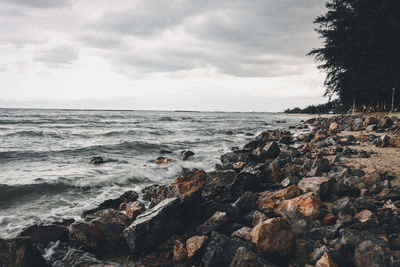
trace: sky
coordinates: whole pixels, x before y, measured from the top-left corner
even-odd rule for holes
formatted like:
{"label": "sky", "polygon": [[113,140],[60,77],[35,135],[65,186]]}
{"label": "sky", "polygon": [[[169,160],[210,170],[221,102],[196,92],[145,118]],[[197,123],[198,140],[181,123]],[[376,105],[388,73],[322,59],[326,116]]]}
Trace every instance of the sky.
{"label": "sky", "polygon": [[100,109],[237,111],[282,111],[287,108],[327,102],[323,94],[324,74],[317,69],[313,58],[305,55],[313,48],[321,46],[321,42],[314,30],[313,20],[324,11],[324,1],[318,0],[111,0],[1,0],[0,5],[0,107],[41,108],[77,108]]}

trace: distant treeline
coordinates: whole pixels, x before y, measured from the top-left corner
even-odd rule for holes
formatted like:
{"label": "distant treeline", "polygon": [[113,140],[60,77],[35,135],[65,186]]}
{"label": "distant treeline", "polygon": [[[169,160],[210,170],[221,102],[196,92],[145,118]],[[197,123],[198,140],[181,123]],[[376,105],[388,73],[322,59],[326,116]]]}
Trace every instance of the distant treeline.
{"label": "distant treeline", "polygon": [[[325,96],[331,97],[335,94],[346,107],[355,105],[359,109],[380,111],[391,110],[393,88],[396,88],[394,107],[400,107],[400,90],[399,86],[400,74],[400,0],[328,0],[326,4],[327,12],[315,19],[316,30],[323,41],[323,47],[312,50],[309,55],[314,56],[316,61],[320,62],[319,68],[327,73],[325,84],[326,89]],[[329,109],[330,103],[323,105],[311,106],[302,111],[309,110],[318,111],[314,113],[324,113],[319,111]]]}
{"label": "distant treeline", "polygon": [[333,113],[337,114],[338,113],[345,113],[349,111],[351,107],[342,104],[339,99],[335,99],[337,100],[330,101],[327,103],[318,105],[314,105],[306,106],[308,107],[302,109],[297,107],[292,109],[288,109],[283,112],[293,114],[296,113],[317,114],[322,114]]}

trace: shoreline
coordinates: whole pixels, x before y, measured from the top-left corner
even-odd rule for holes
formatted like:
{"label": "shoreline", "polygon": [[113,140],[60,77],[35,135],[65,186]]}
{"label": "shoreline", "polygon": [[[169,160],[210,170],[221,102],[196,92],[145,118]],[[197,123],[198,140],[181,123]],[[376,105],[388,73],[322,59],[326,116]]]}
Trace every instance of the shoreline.
{"label": "shoreline", "polygon": [[[243,148],[221,155],[221,163],[211,172],[194,169],[181,174],[170,185],[149,185],[140,192],[129,191],[114,199],[106,200],[97,207],[84,213],[80,221],[69,220],[49,225],[36,225],[28,227],[15,238],[0,241],[0,265],[10,266],[16,258],[30,266],[45,266],[65,263],[86,266],[253,266],[368,266],[375,264],[382,266],[395,266],[400,260],[400,166],[400,158],[392,155],[400,155],[400,119],[395,117],[399,113],[385,114],[366,114],[317,116],[308,114],[286,114],[290,116],[306,116],[312,118],[296,127],[303,130],[311,127],[311,131],[294,136],[288,130],[263,131]],[[51,249],[58,257],[43,258]],[[17,250],[22,248],[26,253],[15,256]]]}

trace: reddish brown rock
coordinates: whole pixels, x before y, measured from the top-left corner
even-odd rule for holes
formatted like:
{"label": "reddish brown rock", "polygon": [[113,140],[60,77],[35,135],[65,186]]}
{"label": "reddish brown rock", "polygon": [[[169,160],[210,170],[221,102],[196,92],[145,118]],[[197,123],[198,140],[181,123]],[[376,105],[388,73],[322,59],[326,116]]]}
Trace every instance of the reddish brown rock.
{"label": "reddish brown rock", "polygon": [[202,170],[194,169],[190,172],[188,172],[176,178],[175,182],[171,184],[171,187],[175,187],[180,195],[181,199],[192,196],[200,191],[203,187],[205,182],[206,176],[206,172]]}
{"label": "reddish brown rock", "polygon": [[339,124],[335,122],[332,122],[329,127],[329,130],[332,132],[339,132]]}
{"label": "reddish brown rock", "polygon": [[328,177],[312,177],[310,178],[305,178],[301,180],[298,184],[298,187],[304,192],[313,192],[321,196],[327,194],[331,187],[334,181],[332,178]]}
{"label": "reddish brown rock", "polygon": [[161,164],[159,165],[164,164],[174,163],[177,161],[167,158],[164,157],[160,157],[156,159],[155,162],[157,164]]}
{"label": "reddish brown rock", "polygon": [[181,243],[182,242],[177,241],[174,246],[173,249],[173,257],[174,261],[183,261],[187,256],[187,251],[185,247],[185,244]]}
{"label": "reddish brown rock", "polygon": [[333,260],[331,256],[330,256],[326,251],[320,259],[319,259],[315,265],[315,267],[338,267],[338,266]]}
{"label": "reddish brown rock", "polygon": [[131,219],[134,219],[145,211],[145,207],[143,203],[139,201],[134,201],[136,202],[124,203],[123,206],[127,216]]}
{"label": "reddish brown rock", "polygon": [[303,214],[303,215],[312,219],[315,219],[319,217],[320,213],[320,209],[321,203],[319,198],[315,193],[311,192],[299,196],[293,199],[287,200],[282,201],[279,205],[275,210],[278,213],[283,213],[286,211],[298,211]]}
{"label": "reddish brown rock", "polygon": [[231,236],[233,237],[237,237],[241,238],[245,240],[251,241],[252,237],[251,234],[252,228],[248,227],[243,227],[233,232]]}
{"label": "reddish brown rock", "polygon": [[288,255],[291,251],[293,247],[294,243],[294,234],[287,220],[281,217],[266,220],[262,222],[255,226],[251,232],[252,242],[256,245],[258,249],[261,254],[277,254],[283,256]]}
{"label": "reddish brown rock", "polygon": [[236,169],[243,169],[246,164],[245,162],[237,162],[233,164],[233,168]]}
{"label": "reddish brown rock", "polygon": [[223,225],[228,221],[227,213],[225,212],[218,212],[220,211],[216,212],[206,221],[202,224],[196,229],[198,233],[203,234],[207,234],[219,228]]}
{"label": "reddish brown rock", "polygon": [[283,200],[290,199],[299,196],[302,192],[300,188],[296,185],[291,185],[291,186],[273,193],[267,191],[262,193],[259,193],[259,200],[256,202],[258,209],[264,212],[270,212],[274,210]]}
{"label": "reddish brown rock", "polygon": [[206,242],[208,238],[206,235],[201,235],[203,236],[194,236],[190,238],[186,241],[186,246],[188,258],[190,259],[197,254],[198,251],[203,247]]}

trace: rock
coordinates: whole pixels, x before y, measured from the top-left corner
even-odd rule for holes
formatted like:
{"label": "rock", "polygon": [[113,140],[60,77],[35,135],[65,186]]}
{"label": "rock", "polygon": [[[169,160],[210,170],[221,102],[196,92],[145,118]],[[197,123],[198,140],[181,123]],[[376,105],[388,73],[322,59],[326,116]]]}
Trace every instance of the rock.
{"label": "rock", "polygon": [[283,187],[287,187],[293,185],[297,185],[300,180],[298,177],[294,176],[289,176],[282,180],[281,184]]}
{"label": "rock", "polygon": [[314,226],[313,222],[308,218],[304,216],[304,215],[297,211],[285,211],[281,213],[283,214],[282,215],[289,223],[293,232],[294,232],[296,238],[304,238],[305,234]]}
{"label": "rock", "polygon": [[162,201],[169,198],[178,197],[180,198],[181,202],[184,202],[192,200],[200,196],[206,180],[206,174],[203,170],[193,169],[191,171],[187,171],[177,177],[174,182],[168,185],[159,186],[155,195],[151,203],[150,207],[153,207]]}
{"label": "rock", "polygon": [[119,198],[106,200],[100,204],[99,205],[99,206],[93,209],[83,212],[83,217],[104,209],[113,209],[118,210],[122,203],[134,202],[135,201],[139,198],[139,196],[135,191],[131,190],[124,192]]}
{"label": "rock", "polygon": [[96,157],[92,157],[90,161],[91,164],[98,165],[102,164],[106,162],[103,158],[99,156],[94,156]]}
{"label": "rock", "polygon": [[317,194],[321,197],[323,198],[327,196],[333,183],[334,183],[334,179],[333,179],[329,177],[313,177],[309,178],[305,178],[301,180],[298,184],[298,187],[304,192],[313,192]]}
{"label": "rock", "polygon": [[375,125],[370,125],[366,127],[366,131],[369,132],[373,132],[377,130],[377,126]]}
{"label": "rock", "polygon": [[310,192],[305,194],[304,194],[292,199],[282,201],[279,205],[275,210],[275,212],[279,213],[283,213],[289,211],[298,211],[308,218],[315,219],[319,217],[320,213],[320,207],[321,203],[319,197],[314,193]]}
{"label": "rock", "polygon": [[331,256],[330,256],[326,251],[320,259],[319,259],[315,265],[315,267],[338,267],[338,266],[333,260]]}
{"label": "rock", "polygon": [[252,141],[248,143],[244,146],[244,150],[245,149],[253,150],[259,147],[263,147],[265,145],[266,141]]}
{"label": "rock", "polygon": [[173,249],[173,257],[174,261],[182,261],[186,259],[187,257],[187,251],[185,246],[186,245],[182,243],[178,241],[177,241],[174,246]]}
{"label": "rock", "polygon": [[336,133],[340,131],[339,126],[339,124],[335,122],[332,122],[329,127],[329,129],[332,133]]}
{"label": "rock", "polygon": [[335,201],[333,205],[332,210],[333,214],[338,214],[339,212],[343,212],[349,214],[353,214],[357,212],[357,208],[355,206],[353,201],[348,197],[344,197]]}
{"label": "rock", "polygon": [[210,236],[209,240],[204,248],[202,255],[202,266],[207,267],[211,267],[228,266],[231,262],[238,248],[242,246],[247,246],[244,242],[238,239],[230,238],[226,236],[213,231]]}
{"label": "rock", "polygon": [[274,141],[267,144],[267,145],[262,148],[258,148],[254,150],[253,151],[252,153],[258,157],[259,157],[262,162],[263,162],[267,159],[273,159],[277,157],[280,153],[280,149],[278,144]]}
{"label": "rock", "polygon": [[258,135],[255,137],[255,141],[259,141],[266,142],[268,141],[270,135],[269,132],[265,131],[262,132]]}
{"label": "rock", "polygon": [[212,199],[219,196],[223,199],[228,198],[229,200],[230,196],[231,184],[235,181],[236,173],[232,170],[228,170],[226,171],[220,171],[208,172],[203,190],[201,194],[202,198],[207,200]]}
{"label": "rock", "polygon": [[233,203],[233,207],[234,206],[238,208],[241,214],[245,214],[252,210],[256,207],[256,202],[257,198],[256,195],[249,191],[247,191]]}
{"label": "rock", "polygon": [[375,267],[386,266],[384,260],[384,252],[382,248],[373,242],[369,240],[367,240],[358,245],[356,249],[355,250],[354,257],[355,265],[358,267],[367,267],[365,266]]}
{"label": "rock", "polygon": [[355,118],[352,122],[352,130],[355,131],[361,131],[363,128],[363,119],[361,118]]}
{"label": "rock", "polygon": [[233,135],[233,132],[229,130],[224,133],[227,135]]}
{"label": "rock", "polygon": [[292,185],[284,189],[271,193],[267,191],[259,194],[260,196],[257,202],[256,202],[258,209],[264,212],[270,212],[274,210],[283,200],[290,199],[299,196],[302,192],[300,188],[296,185]]}
{"label": "rock", "polygon": [[144,251],[149,251],[163,241],[167,237],[181,230],[182,222],[183,221],[181,207],[179,198],[170,198],[164,200],[154,207],[148,210],[144,213],[138,216],[135,221],[124,230],[123,233],[126,242],[131,252],[136,253]]}
{"label": "rock", "polygon": [[159,153],[164,154],[170,154],[173,152],[167,149],[161,148],[163,149],[160,149]]}
{"label": "rock", "polygon": [[45,259],[41,256],[40,252],[34,247],[32,240],[28,237],[19,237],[11,239],[0,239],[0,266],[8,267],[45,267],[49,266]]}
{"label": "rock", "polygon": [[26,236],[24,237],[30,237],[34,243],[38,243],[45,247],[46,247],[48,243],[58,241],[56,240],[65,241],[68,237],[68,231],[67,227],[63,225],[51,224],[45,225],[47,224],[36,224],[26,228],[19,233],[18,237]]}
{"label": "rock", "polygon": [[311,173],[312,171],[312,176],[320,176],[324,174],[324,173],[328,173],[330,170],[330,164],[328,159],[324,158],[317,158],[313,163]]}
{"label": "rock", "polygon": [[388,135],[384,135],[380,137],[381,142],[381,146],[384,147],[388,147],[390,146],[392,142],[390,137]]}
{"label": "rock", "polygon": [[175,160],[164,157],[158,157],[154,162],[157,164],[161,165],[164,164],[168,164],[177,162]]}
{"label": "rock", "polygon": [[229,166],[237,162],[245,162],[247,163],[257,161],[257,159],[254,155],[249,152],[240,152],[242,153],[236,152],[231,152],[221,155],[221,158],[220,158],[223,165]]}
{"label": "rock", "polygon": [[156,184],[152,184],[152,185],[145,186],[141,191],[142,195],[142,197],[144,200],[151,201],[151,199],[155,198],[157,191],[160,186],[161,185]]}
{"label": "rock", "polygon": [[247,172],[243,172],[243,171],[237,174],[234,182],[231,186],[231,194],[234,199],[235,199],[241,196],[244,192],[248,191],[253,192],[259,192],[261,183],[260,179],[254,174]]}
{"label": "rock", "polygon": [[239,247],[236,252],[236,253],[229,266],[230,267],[247,267],[251,266],[262,267],[272,267],[276,266],[266,261],[250,251],[244,247]]}
{"label": "rock", "polygon": [[206,242],[208,238],[208,236],[204,235],[200,236],[194,236],[190,238],[186,241],[186,246],[188,258],[190,259],[198,254]]}
{"label": "rock", "polygon": [[388,128],[393,125],[393,124],[392,120],[388,117],[384,116],[386,117],[381,118],[377,126],[379,128],[384,129]]}
{"label": "rock", "polygon": [[190,157],[196,154],[193,151],[189,150],[184,150],[180,152],[180,159],[182,160],[186,160]]}
{"label": "rock", "polygon": [[265,255],[268,254],[276,254],[282,256],[288,255],[291,251],[293,247],[294,243],[294,234],[289,224],[286,219],[277,217],[279,218],[273,218],[262,222],[255,226],[251,232],[252,237],[252,241],[257,247],[260,253]]}
{"label": "rock", "polygon": [[321,222],[324,226],[330,225],[335,223],[336,219],[335,215],[332,213],[327,213],[324,217]]}
{"label": "rock", "polygon": [[251,234],[252,228],[248,227],[243,227],[233,232],[231,236],[234,237],[238,237],[245,240],[250,241],[251,241],[252,237]]}
{"label": "rock", "polygon": [[69,226],[69,238],[72,242],[81,246],[90,251],[99,252],[108,252],[117,250],[124,246],[124,241],[122,231],[129,225],[130,221],[129,217],[113,209],[106,209],[95,212],[94,214],[85,216],[83,221],[77,221]]}
{"label": "rock", "polygon": [[375,117],[368,117],[364,120],[363,125],[365,127],[369,127],[367,126],[375,125],[379,123],[379,120]]}
{"label": "rock", "polygon": [[127,216],[131,219],[135,220],[134,219],[145,211],[145,207],[143,203],[139,201],[135,201],[135,202],[126,203],[122,204]]}
{"label": "rock", "polygon": [[216,212],[213,216],[197,228],[196,231],[201,234],[206,234],[210,233],[210,232],[218,229],[222,226],[227,222],[228,222],[228,218],[226,212]]}

